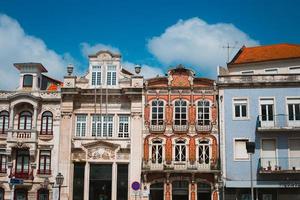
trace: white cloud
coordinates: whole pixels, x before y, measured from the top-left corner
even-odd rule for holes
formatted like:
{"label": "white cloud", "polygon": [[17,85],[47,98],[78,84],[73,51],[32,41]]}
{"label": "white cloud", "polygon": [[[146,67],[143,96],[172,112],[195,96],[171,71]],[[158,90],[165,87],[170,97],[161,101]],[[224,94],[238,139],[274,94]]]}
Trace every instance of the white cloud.
{"label": "white cloud", "polygon": [[119,49],[111,46],[112,45],[108,45],[100,43],[94,45],[90,45],[89,43],[84,42],[80,44],[82,54],[86,57],[91,54],[94,54],[101,50],[108,50],[114,53],[120,53]]}
{"label": "white cloud", "polygon": [[[157,67],[153,67],[148,65],[143,64],[142,66],[141,64],[141,71],[140,75],[144,76],[145,79],[156,77],[158,75],[162,76],[164,73],[162,69]],[[137,64],[133,64],[135,63],[125,61],[125,62],[122,63],[122,66],[127,70],[133,73],[134,73],[135,70],[134,69],[136,65]]]}
{"label": "white cloud", "polygon": [[168,65],[181,63],[189,65],[200,66],[200,69],[196,70],[212,74],[216,74],[216,66],[225,64],[227,60],[227,50],[222,47],[228,44],[238,47],[230,52],[232,57],[242,45],[251,46],[260,44],[259,42],[250,38],[247,34],[240,30],[232,24],[223,23],[209,24],[199,18],[192,18],[187,20],[180,20],[174,25],[167,28],[164,33],[157,37],[154,37],[149,40],[147,45],[150,52],[162,63]]}
{"label": "white cloud", "polygon": [[23,29],[18,22],[14,19],[4,14],[0,14],[0,49],[1,47],[0,56],[0,89],[13,89],[17,87],[18,83],[18,71],[13,67],[13,63],[24,62],[39,62],[43,64],[49,71],[48,75],[58,79],[62,80],[64,74],[66,74],[66,68],[68,61],[73,60],[71,56],[67,53],[62,56],[58,54],[53,50],[49,49],[44,42],[40,39],[36,37],[26,34]]}

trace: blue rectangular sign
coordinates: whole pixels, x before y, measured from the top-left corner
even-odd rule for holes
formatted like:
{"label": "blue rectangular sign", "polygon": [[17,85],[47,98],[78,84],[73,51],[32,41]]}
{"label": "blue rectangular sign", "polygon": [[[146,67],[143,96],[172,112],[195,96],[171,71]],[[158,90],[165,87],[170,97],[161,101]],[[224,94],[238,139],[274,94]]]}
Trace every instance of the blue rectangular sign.
{"label": "blue rectangular sign", "polygon": [[22,180],[24,179],[11,178],[10,180],[10,184],[15,185],[22,185],[24,181]]}

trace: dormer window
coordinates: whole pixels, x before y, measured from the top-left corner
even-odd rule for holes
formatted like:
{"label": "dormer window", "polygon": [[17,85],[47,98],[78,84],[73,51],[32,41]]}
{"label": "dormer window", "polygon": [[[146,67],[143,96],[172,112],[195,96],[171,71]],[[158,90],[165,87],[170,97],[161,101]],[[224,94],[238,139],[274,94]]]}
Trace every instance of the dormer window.
{"label": "dormer window", "polygon": [[23,78],[23,87],[32,87],[33,83],[33,76],[31,75],[24,75]]}
{"label": "dormer window", "polygon": [[92,80],[91,82],[92,86],[100,86],[101,84],[101,66],[95,65],[97,66],[92,66]]}
{"label": "dormer window", "polygon": [[109,65],[107,68],[107,85],[116,85],[116,66],[114,65]]}

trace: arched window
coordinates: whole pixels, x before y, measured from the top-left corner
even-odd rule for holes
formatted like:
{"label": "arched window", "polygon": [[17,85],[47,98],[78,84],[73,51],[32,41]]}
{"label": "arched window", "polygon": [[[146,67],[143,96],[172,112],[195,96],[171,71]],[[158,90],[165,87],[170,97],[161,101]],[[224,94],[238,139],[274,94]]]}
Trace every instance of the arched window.
{"label": "arched window", "polygon": [[39,189],[38,192],[37,200],[49,200],[49,190],[45,189]]}
{"label": "arched window", "polygon": [[6,111],[1,111],[0,114],[0,134],[5,134],[9,126],[9,113]]}
{"label": "arched window", "polygon": [[197,116],[197,125],[201,126],[205,126],[210,125],[210,102],[206,100],[202,100],[198,102],[197,111],[198,115]]}
{"label": "arched window", "polygon": [[42,134],[48,134],[46,135],[51,134],[49,135],[53,134],[53,114],[49,111],[45,111],[42,115],[41,133]]}
{"label": "arched window", "polygon": [[175,100],[174,113],[174,121],[175,125],[187,125],[187,102],[183,100],[177,100],[176,102]]}
{"label": "arched window", "polygon": [[164,101],[158,100],[154,100],[153,102],[152,100],[151,107],[151,125],[163,125],[164,123]]}
{"label": "arched window", "polygon": [[22,130],[30,130],[32,127],[32,116],[31,112],[27,111],[24,111],[20,113],[19,120],[19,129]]}
{"label": "arched window", "polygon": [[162,141],[158,140],[154,141],[152,143],[152,163],[154,163],[161,164],[163,160],[162,157],[163,149],[162,145]]}
{"label": "arched window", "polygon": [[33,83],[33,76],[31,75],[24,75],[23,78],[23,87],[32,87]]}
{"label": "arched window", "polygon": [[175,161],[186,161],[186,145],[184,140],[178,140],[177,142],[176,140],[175,147]]}
{"label": "arched window", "polygon": [[203,140],[205,141],[199,141],[198,150],[198,160],[200,165],[209,165],[210,163],[210,146],[209,141]]}

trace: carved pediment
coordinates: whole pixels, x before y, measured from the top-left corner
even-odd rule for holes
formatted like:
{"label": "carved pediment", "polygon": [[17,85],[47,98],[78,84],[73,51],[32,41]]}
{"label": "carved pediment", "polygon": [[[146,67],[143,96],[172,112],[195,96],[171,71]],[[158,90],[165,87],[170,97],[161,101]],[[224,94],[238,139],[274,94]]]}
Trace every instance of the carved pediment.
{"label": "carved pediment", "polygon": [[92,142],[81,145],[84,146],[87,150],[87,155],[88,159],[97,160],[114,160],[116,157],[116,152],[119,148],[120,147],[119,145],[104,141],[99,140],[99,141]]}

